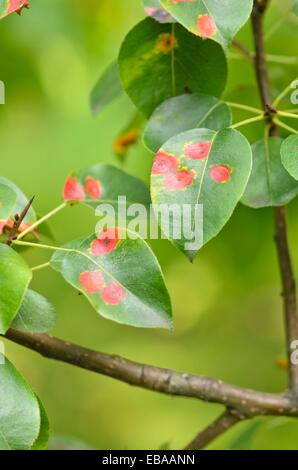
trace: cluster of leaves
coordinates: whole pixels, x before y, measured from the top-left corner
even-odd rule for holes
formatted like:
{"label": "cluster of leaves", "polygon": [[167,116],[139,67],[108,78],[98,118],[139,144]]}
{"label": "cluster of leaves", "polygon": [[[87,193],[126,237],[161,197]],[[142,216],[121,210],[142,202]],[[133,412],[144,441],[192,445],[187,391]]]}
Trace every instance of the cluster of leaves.
{"label": "cluster of leaves", "polygon": [[[116,143],[116,152],[122,154],[139,138],[139,125],[148,119],[143,135],[144,144],[154,155],[151,177],[151,193],[141,181],[112,166],[100,164],[72,174],[66,180],[63,191],[64,207],[80,203],[95,208],[100,204],[108,203],[117,206],[118,196],[126,196],[128,202],[147,205],[151,203],[203,205],[203,244],[215,237],[227,222],[239,202],[255,208],[286,204],[298,194],[298,135],[291,135],[286,139],[265,137],[262,141],[250,144],[244,136],[234,128],[230,106],[221,100],[227,77],[226,51],[237,32],[250,16],[253,0],[144,0],[147,17],[130,31],[122,44],[117,62],[113,63],[99,80],[91,95],[92,110],[98,113],[125,90],[137,108],[136,116]],[[40,244],[41,237],[49,234],[43,223],[50,215],[39,219],[31,206],[20,224],[15,214],[19,216],[28,203],[26,196],[11,181],[0,178],[0,333],[5,334],[10,327],[31,332],[45,332],[54,326],[56,315],[54,309],[47,299],[29,288],[33,272],[17,249],[36,245],[55,252],[48,263],[72,286],[83,294],[98,313],[116,322],[141,327],[171,328],[172,321],[171,304],[159,264],[147,243],[137,235],[127,237],[128,228],[110,227],[60,247]],[[1,402],[0,407],[0,448],[21,449],[42,448],[47,444],[48,422],[45,411],[33,392],[6,358],[0,369]],[[173,227],[168,228],[159,220],[162,232],[192,261],[197,252],[185,249],[187,239],[172,239]],[[0,0],[0,18],[27,5],[26,1]],[[16,225],[18,229],[10,247],[6,239]],[[189,214],[187,223],[193,227],[195,214]]]}

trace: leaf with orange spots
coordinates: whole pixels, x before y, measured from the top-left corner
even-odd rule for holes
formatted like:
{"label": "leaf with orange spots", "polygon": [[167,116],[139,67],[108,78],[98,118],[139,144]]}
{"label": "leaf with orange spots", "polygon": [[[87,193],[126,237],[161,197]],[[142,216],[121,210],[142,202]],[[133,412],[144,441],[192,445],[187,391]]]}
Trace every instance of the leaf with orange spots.
{"label": "leaf with orange spots", "polygon": [[132,118],[129,122],[116,138],[113,143],[113,150],[115,154],[121,161],[125,160],[129,151],[134,146],[138,144],[144,124],[144,116],[138,111],[134,113]]}
{"label": "leaf with orange spots", "polygon": [[229,107],[223,102],[214,97],[197,93],[192,94],[187,94],[171,98],[163,103],[153,112],[145,129],[144,134],[144,142],[148,149],[155,152],[169,139],[173,136],[190,129],[199,128],[205,128],[217,131],[232,124],[232,115]]}
{"label": "leaf with orange spots", "polygon": [[94,208],[100,204],[109,203],[116,207],[118,196],[126,196],[128,203],[141,203],[147,206],[150,202],[150,196],[149,191],[142,181],[113,166],[104,164],[98,164],[74,173],[66,179],[63,191],[64,201],[75,202],[73,201],[82,202]]}
{"label": "leaf with orange spots", "polygon": [[[13,223],[14,216],[21,213],[29,201],[23,192],[12,182],[4,177],[0,177],[0,183],[1,187],[7,188],[7,191],[13,192],[15,195],[14,204],[6,200],[0,200],[0,207],[2,203],[3,216],[1,216],[1,209],[0,212],[0,236],[6,229],[8,230],[12,227]],[[34,223],[37,219],[36,213],[31,205],[19,229],[20,232],[26,229],[30,225]],[[37,238],[39,234],[33,233],[34,237]],[[4,213],[6,213],[6,217],[4,217]],[[1,193],[0,196],[1,199]]]}
{"label": "leaf with orange spots", "polygon": [[22,10],[25,8],[29,8],[29,0],[0,0],[0,19],[1,19],[7,16],[12,13],[16,13],[21,14]]}
{"label": "leaf with orange spots", "polygon": [[282,163],[281,158],[281,150],[284,139],[272,137],[268,139],[259,141],[252,145],[253,163],[252,172],[247,187],[242,199],[243,204],[255,208],[278,206],[284,205],[288,203],[298,195],[298,182],[287,172]]}
{"label": "leaf with orange spots", "polygon": [[[235,130],[227,128],[217,132],[207,129],[195,129],[177,135],[166,142],[155,156],[151,177],[151,194],[157,219],[165,236],[192,260],[200,248],[219,233],[231,216],[245,189],[250,174],[252,162],[250,145],[244,136]],[[168,219],[161,210],[163,206],[175,211],[175,217]],[[194,231],[197,235],[197,240],[194,244]]]}
{"label": "leaf with orange spots", "polygon": [[187,28],[190,32],[203,38],[211,39],[219,43],[225,48],[231,44],[233,38],[236,34],[249,18],[252,11],[253,4],[253,0],[160,0],[164,8],[180,23]]}
{"label": "leaf with orange spots", "polygon": [[124,89],[135,104],[147,117],[166,99],[189,92],[197,92],[209,94],[217,97],[221,95],[226,83],[227,73],[227,68],[225,56],[221,47],[212,41],[206,41],[190,33],[179,24],[161,24],[151,19],[147,18],[134,27],[128,34],[121,46],[119,57],[119,64],[120,76]]}
{"label": "leaf with orange spots", "polygon": [[143,0],[144,8],[147,15],[151,17],[155,20],[161,23],[168,23],[175,22],[175,20],[162,6],[160,2],[160,0]]}
{"label": "leaf with orange spots", "polygon": [[170,299],[164,281],[160,267],[153,253],[145,241],[140,238],[130,239],[132,232],[119,228],[110,228],[101,231],[96,238],[95,234],[85,239],[76,240],[65,245],[65,252],[61,251],[55,253],[51,261],[52,268],[60,272],[66,281],[75,288],[84,294],[96,311],[104,317],[116,322],[138,327],[153,328],[171,328],[172,319]]}

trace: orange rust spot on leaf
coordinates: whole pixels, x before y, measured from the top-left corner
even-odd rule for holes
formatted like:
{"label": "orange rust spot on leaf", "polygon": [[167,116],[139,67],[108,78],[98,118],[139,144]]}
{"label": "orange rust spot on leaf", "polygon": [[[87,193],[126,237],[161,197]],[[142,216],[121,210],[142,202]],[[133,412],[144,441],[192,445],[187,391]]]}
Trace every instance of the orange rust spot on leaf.
{"label": "orange rust spot on leaf", "polygon": [[104,290],[104,283],[103,276],[102,272],[98,271],[90,272],[92,271],[85,271],[80,274],[79,281],[80,283],[83,287],[85,291],[91,294],[96,294],[94,293],[101,292],[103,288]]}
{"label": "orange rust spot on leaf", "polygon": [[102,192],[100,182],[94,178],[90,176],[87,176],[85,182],[85,188],[86,192],[89,196],[92,199],[96,199],[94,200],[100,199]]}
{"label": "orange rust spot on leaf", "polygon": [[172,33],[164,33],[160,35],[156,44],[156,48],[157,50],[166,54],[170,53],[176,46],[177,48],[177,42],[174,34]]}
{"label": "orange rust spot on leaf", "polygon": [[214,36],[217,30],[216,26],[213,19],[210,15],[206,14],[202,15],[199,15],[197,21],[197,28],[199,35],[203,37],[204,38],[210,38]]}
{"label": "orange rust spot on leaf", "polygon": [[110,305],[118,305],[124,298],[126,294],[122,287],[118,284],[116,282],[112,282],[104,289],[101,295],[104,302]]}
{"label": "orange rust spot on leaf", "polygon": [[27,0],[10,0],[9,6],[7,11],[7,15],[8,14],[15,12],[19,14],[20,15],[24,7],[25,8],[29,8],[29,1]]}
{"label": "orange rust spot on leaf", "polygon": [[215,165],[211,168],[210,172],[210,176],[212,180],[218,183],[225,183],[229,181],[231,177],[232,169],[227,165]]}
{"label": "orange rust spot on leaf", "polygon": [[134,145],[138,141],[140,133],[138,129],[133,129],[123,134],[115,140],[115,141],[113,145],[113,150],[117,155],[122,156],[127,152],[130,147]]}
{"label": "orange rust spot on leaf", "polygon": [[287,358],[278,358],[276,361],[276,366],[278,369],[287,371],[289,366]]}
{"label": "orange rust spot on leaf", "polygon": [[164,182],[164,186],[166,190],[180,190],[185,189],[193,184],[194,179],[196,176],[196,172],[193,170],[188,171],[187,169],[183,168],[181,170],[175,173],[170,173],[165,176]]}

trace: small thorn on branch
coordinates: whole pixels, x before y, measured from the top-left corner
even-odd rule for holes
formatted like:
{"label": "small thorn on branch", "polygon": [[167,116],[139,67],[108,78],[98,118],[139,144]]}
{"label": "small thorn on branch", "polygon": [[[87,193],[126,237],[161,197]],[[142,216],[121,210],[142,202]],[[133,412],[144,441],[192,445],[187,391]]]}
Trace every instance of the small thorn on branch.
{"label": "small thorn on branch", "polygon": [[8,245],[12,244],[14,240],[16,240],[19,229],[31,206],[34,200],[35,196],[33,196],[28,202],[25,207],[21,213],[22,214],[16,214],[14,217],[14,222],[7,239],[5,243]]}

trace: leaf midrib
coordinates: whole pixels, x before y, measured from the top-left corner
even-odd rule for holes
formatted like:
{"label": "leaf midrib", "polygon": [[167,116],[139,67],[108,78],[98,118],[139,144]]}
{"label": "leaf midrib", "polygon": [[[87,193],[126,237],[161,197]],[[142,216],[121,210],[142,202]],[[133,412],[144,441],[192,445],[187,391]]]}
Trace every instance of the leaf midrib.
{"label": "leaf midrib", "polygon": [[[65,248],[62,250],[69,253],[71,252],[76,253],[82,256],[83,256],[90,261],[97,267],[100,269],[114,281],[119,285],[128,293],[144,305],[151,310],[152,310],[148,304],[144,302],[120,282],[108,271],[87,254],[83,252],[78,249],[70,248]],[[145,241],[140,238],[142,237],[138,237],[138,239],[142,240],[145,244]],[[132,233],[128,229],[127,232]],[[81,244],[85,243],[85,239]],[[82,293],[86,294],[83,290]],[[159,272],[161,273],[160,269]]]}

